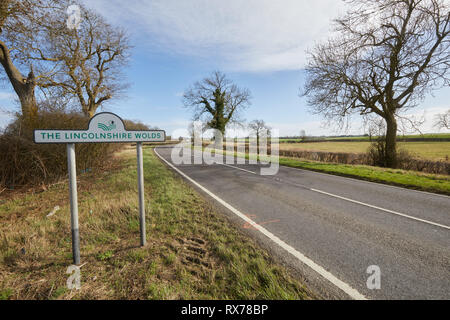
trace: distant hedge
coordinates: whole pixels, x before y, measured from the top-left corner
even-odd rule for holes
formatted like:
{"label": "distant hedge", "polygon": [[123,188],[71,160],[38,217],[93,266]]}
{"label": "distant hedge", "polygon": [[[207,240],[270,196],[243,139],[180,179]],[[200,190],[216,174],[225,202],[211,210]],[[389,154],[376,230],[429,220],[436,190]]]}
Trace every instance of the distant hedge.
{"label": "distant hedge", "polygon": [[[279,156],[298,158],[316,161],[345,164],[356,164],[377,166],[379,165],[370,152],[364,153],[329,152],[325,151],[288,150],[279,150]],[[450,162],[444,161],[437,161],[417,159],[413,158],[406,151],[402,150],[399,153],[399,160],[398,167],[399,169],[419,171],[429,173],[450,175]],[[245,152],[249,153],[249,144],[245,143]],[[270,144],[267,151],[270,155]],[[209,143],[203,143],[203,146],[207,146]],[[234,149],[237,153],[237,148],[235,144]],[[226,150],[226,146],[223,146],[224,150]]]}

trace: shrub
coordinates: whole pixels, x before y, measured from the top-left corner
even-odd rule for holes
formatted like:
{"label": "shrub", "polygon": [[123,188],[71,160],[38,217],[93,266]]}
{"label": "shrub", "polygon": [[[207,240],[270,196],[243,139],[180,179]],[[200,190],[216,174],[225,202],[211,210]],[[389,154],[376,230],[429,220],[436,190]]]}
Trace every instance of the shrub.
{"label": "shrub", "polygon": [[[279,150],[279,156],[286,157],[290,157],[323,162],[345,164],[354,164],[378,166],[385,167],[384,156],[384,145],[381,139],[376,141],[371,145],[366,153],[356,153],[336,152],[318,151],[296,150]],[[450,174],[450,163],[447,161],[438,161],[417,159],[406,150],[400,149],[398,152],[398,168],[401,169],[418,171],[435,174]],[[249,153],[249,144],[245,143],[245,152]],[[271,152],[269,144],[267,151],[269,155]],[[235,143],[234,148],[235,152],[237,152],[237,147]],[[203,147],[207,147],[208,143],[203,143]],[[226,150],[226,146],[224,146],[224,150]]]}
{"label": "shrub", "polygon": [[[8,126],[0,137],[0,185],[11,189],[25,186],[52,183],[67,175],[67,167],[66,146],[62,144],[34,144],[33,139],[33,131],[25,126],[23,119],[19,116]],[[93,168],[102,166],[110,154],[121,147],[117,144],[78,144],[76,148],[77,171],[86,171]],[[58,111],[51,112],[45,111],[40,113],[35,123],[37,128],[54,129],[87,129],[89,119],[83,115],[75,112],[69,113]]]}
{"label": "shrub", "polygon": [[[436,161],[417,159],[406,150],[402,149],[397,150],[397,168],[407,170],[411,170],[424,172],[436,174],[450,174],[450,163],[443,161]],[[380,137],[375,141],[371,144],[367,152],[367,163],[362,163],[364,164],[375,165],[373,166],[387,167],[384,158],[385,150],[384,137]]]}
{"label": "shrub", "polygon": [[367,153],[369,165],[384,167],[386,167],[385,154],[386,156],[385,141],[385,136],[380,136],[382,137],[378,137],[375,141],[371,143],[370,147],[368,149]]}

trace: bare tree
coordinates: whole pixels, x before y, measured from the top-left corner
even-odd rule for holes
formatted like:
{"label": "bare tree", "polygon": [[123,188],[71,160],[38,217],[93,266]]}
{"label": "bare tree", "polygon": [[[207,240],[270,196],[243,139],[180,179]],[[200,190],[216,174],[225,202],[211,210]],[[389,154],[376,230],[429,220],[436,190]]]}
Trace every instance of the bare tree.
{"label": "bare tree", "polygon": [[186,107],[194,109],[194,120],[200,120],[204,118],[210,128],[219,130],[224,135],[227,124],[238,120],[238,112],[247,107],[250,103],[250,93],[248,89],[241,89],[230,80],[223,73],[216,71],[210,76],[196,83],[183,94],[183,102]]}
{"label": "bare tree", "polygon": [[[67,96],[76,99],[87,116],[92,117],[101,104],[119,95],[126,86],[122,72],[128,58],[129,44],[128,38],[124,32],[107,24],[101,16],[92,11],[87,9],[79,2],[67,0],[29,0],[24,2],[9,0],[14,11],[21,14],[9,14],[9,20],[5,27],[5,37],[10,45],[12,56],[18,65],[24,68],[30,65],[31,72],[26,82],[33,94],[24,95],[27,100],[33,99],[33,110],[37,111],[34,89],[39,87],[45,95]],[[67,7],[76,4],[80,12],[80,21],[76,28],[69,28],[68,23]],[[22,112],[29,108],[22,102]]]}
{"label": "bare tree", "polygon": [[438,128],[439,130],[442,129],[450,129],[450,108],[447,112],[440,114],[435,115],[435,122],[434,127]]}
{"label": "bare tree", "polygon": [[306,67],[307,80],[302,94],[307,97],[314,113],[321,114],[329,120],[342,121],[352,114],[368,115],[374,114],[382,118],[386,122],[385,145],[385,166],[395,167],[397,162],[396,137],[398,128],[397,119],[401,112],[417,105],[427,93],[441,85],[448,86],[450,82],[448,75],[450,64],[450,6],[448,2],[441,0],[350,0],[351,10],[343,17],[335,21],[337,35],[325,43],[318,44],[309,54],[309,61]]}
{"label": "bare tree", "polygon": [[259,156],[259,151],[260,139],[261,135],[269,136],[270,134],[270,127],[266,124],[264,120],[254,120],[249,123],[248,127],[256,134],[257,142],[257,153]]}
{"label": "bare tree", "polygon": [[40,78],[40,87],[45,88],[57,87],[61,89],[63,94],[69,94],[77,99],[84,114],[92,118],[101,104],[122,94],[127,85],[124,81],[123,70],[128,61],[130,47],[129,40],[125,32],[108,24],[101,16],[80,5],[81,17],[79,27],[74,29],[64,28],[66,17],[58,15],[48,27],[46,37],[48,45],[46,57],[41,54],[42,50],[36,51],[31,51],[31,58],[35,60],[49,60],[58,62],[57,72]]}
{"label": "bare tree", "polygon": [[[11,52],[11,46],[7,43],[10,38],[12,29],[23,31],[27,22],[23,22],[33,9],[33,5],[37,1],[2,0],[0,4],[0,35],[3,37],[0,40],[0,62],[6,74],[7,78],[11,84],[19,99],[21,104],[22,114],[26,119],[33,118],[37,115],[37,108],[35,96],[36,81],[34,72],[31,65],[28,69],[28,75],[24,76],[19,69],[19,67],[14,60],[14,56]],[[18,23],[22,20],[22,25]]]}

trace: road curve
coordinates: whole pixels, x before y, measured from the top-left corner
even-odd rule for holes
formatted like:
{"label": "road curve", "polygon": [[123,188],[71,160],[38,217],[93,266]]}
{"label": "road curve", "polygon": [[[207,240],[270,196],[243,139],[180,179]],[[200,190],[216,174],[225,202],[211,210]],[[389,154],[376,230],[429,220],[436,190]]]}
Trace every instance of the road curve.
{"label": "road curve", "polygon": [[[334,299],[347,298],[389,299],[450,299],[450,197],[291,168],[281,167],[275,176],[263,176],[259,175],[261,165],[233,164],[194,165],[190,164],[174,165],[171,159],[172,147],[159,147],[154,150],[162,160],[181,174],[221,207],[233,219],[297,273],[306,284],[321,297]],[[368,288],[367,281],[372,274],[367,272],[369,266],[378,266],[381,273],[379,289]]]}

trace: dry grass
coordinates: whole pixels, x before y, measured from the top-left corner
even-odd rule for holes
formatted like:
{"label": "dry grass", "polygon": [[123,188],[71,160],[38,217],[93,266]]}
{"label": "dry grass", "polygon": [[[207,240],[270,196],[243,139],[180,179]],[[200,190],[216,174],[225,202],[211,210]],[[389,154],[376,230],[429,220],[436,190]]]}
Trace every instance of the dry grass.
{"label": "dry grass", "polygon": [[[81,290],[70,290],[66,288],[66,269],[71,263],[71,244],[67,184],[63,183],[53,186],[47,192],[9,195],[2,194],[0,200],[0,299],[303,299],[311,297],[301,284],[290,277],[284,268],[276,264],[267,253],[219,214],[192,189],[157,160],[150,149],[145,149],[144,165],[146,190],[147,232],[148,245],[139,248],[139,226],[138,222],[135,149],[128,149],[117,155],[120,166],[79,176],[79,195],[81,250],[81,261],[86,264],[81,268]],[[57,204],[62,209],[51,216],[46,216]]]}

